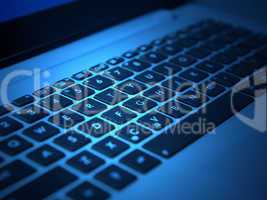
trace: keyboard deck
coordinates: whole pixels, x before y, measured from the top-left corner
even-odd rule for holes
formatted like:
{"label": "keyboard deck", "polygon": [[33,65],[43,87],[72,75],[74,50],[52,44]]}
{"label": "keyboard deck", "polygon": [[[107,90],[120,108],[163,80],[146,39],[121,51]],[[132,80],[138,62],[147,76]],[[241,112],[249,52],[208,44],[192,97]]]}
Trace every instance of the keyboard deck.
{"label": "keyboard deck", "polygon": [[[236,85],[245,79],[253,79],[253,74],[260,69],[266,81],[267,47],[267,37],[239,27],[208,19],[129,51],[98,65],[91,67],[39,90],[30,95],[26,95],[15,100],[9,105],[0,105],[0,190],[4,192],[6,199],[44,199],[58,192],[64,191],[64,195],[71,199],[106,199],[112,196],[112,191],[119,191],[141,179],[143,174],[148,173],[155,168],[204,135],[211,132],[222,123],[234,115],[231,106],[234,101],[235,110],[239,111],[253,102],[255,86],[236,92],[232,99],[231,93]],[[189,133],[184,129],[183,124],[195,124],[200,119],[205,119],[204,128],[194,133]],[[89,175],[86,179],[83,175]]]}

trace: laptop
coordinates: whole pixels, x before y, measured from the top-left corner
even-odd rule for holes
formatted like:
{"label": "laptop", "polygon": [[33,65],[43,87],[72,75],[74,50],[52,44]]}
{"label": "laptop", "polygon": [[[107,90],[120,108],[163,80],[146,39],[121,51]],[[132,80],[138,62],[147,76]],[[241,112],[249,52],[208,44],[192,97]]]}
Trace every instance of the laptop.
{"label": "laptop", "polygon": [[266,28],[257,22],[250,21],[209,8],[205,5],[177,0],[103,1],[84,1],[61,0],[33,2],[31,6],[26,6],[20,1],[6,3],[1,20],[0,28],[1,32],[0,79],[1,86],[0,129],[0,198],[11,200],[27,199],[32,200],[47,199],[51,200],[72,199],[76,200],[93,199],[251,199],[264,200],[267,196],[266,148],[267,144],[266,123],[266,85],[267,43]]}

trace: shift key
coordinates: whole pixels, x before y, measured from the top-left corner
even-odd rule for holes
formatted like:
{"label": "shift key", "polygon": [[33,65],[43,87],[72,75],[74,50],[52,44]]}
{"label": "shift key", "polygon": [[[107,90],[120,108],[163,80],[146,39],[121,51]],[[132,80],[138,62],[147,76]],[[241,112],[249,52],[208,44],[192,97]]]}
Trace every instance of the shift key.
{"label": "shift key", "polygon": [[0,168],[0,190],[2,190],[13,184],[14,184],[32,174],[37,171],[25,163],[19,160],[17,160],[13,162],[8,164],[3,167]]}
{"label": "shift key", "polygon": [[20,200],[28,199],[41,200],[58,191],[62,188],[69,184],[77,179],[77,177],[64,169],[60,167],[55,167],[55,168],[51,170],[45,174],[42,175],[38,178],[14,192],[9,195],[6,199],[10,200],[13,199]]}

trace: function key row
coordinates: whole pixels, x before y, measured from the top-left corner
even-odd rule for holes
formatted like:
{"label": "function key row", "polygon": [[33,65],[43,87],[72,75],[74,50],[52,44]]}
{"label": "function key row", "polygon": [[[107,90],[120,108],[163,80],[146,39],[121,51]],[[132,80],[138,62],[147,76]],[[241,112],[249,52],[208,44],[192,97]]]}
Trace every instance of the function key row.
{"label": "function key row", "polygon": [[18,107],[22,107],[32,103],[35,101],[34,97],[30,95],[25,95],[21,97],[16,99],[12,102],[12,104]]}

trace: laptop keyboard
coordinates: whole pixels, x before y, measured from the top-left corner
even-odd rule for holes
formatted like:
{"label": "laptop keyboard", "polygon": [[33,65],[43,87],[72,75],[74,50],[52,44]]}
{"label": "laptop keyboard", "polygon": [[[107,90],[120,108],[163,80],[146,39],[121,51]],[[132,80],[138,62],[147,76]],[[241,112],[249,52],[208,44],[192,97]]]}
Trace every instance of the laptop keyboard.
{"label": "laptop keyboard", "polygon": [[[266,77],[267,52],[267,36],[253,33],[245,29],[211,20],[205,20],[125,53],[121,56],[113,58],[104,63],[91,67],[39,90],[30,95],[26,95],[13,101],[11,105],[0,106],[0,151],[3,156],[0,155],[0,189],[4,191],[10,188],[12,192],[7,192],[7,199],[42,199],[62,190],[68,198],[77,199],[105,199],[110,197],[110,191],[122,190],[137,180],[142,178],[141,174],[147,173],[158,166],[167,158],[171,157],[208,132],[200,129],[198,134],[187,134],[182,131],[182,123],[193,123],[200,119],[219,125],[235,114],[231,111],[231,89],[242,79],[251,76],[256,70],[263,69]],[[238,112],[253,101],[253,91],[244,90],[236,93],[233,97],[236,103],[235,107]],[[92,179],[82,179],[79,175],[92,173]]]}

